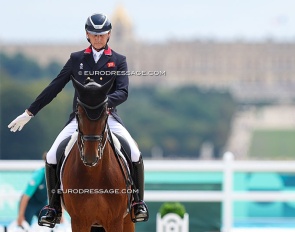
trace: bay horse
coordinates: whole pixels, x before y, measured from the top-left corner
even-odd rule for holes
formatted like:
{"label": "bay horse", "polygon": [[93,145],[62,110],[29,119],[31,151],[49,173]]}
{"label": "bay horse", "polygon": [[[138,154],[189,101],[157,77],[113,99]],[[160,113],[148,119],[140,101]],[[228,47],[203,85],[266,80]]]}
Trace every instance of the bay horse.
{"label": "bay horse", "polygon": [[100,85],[91,79],[87,84],[82,85],[72,77],[72,81],[75,89],[78,95],[77,102],[76,116],[78,125],[78,132],[77,139],[66,159],[61,176],[63,189],[63,200],[64,206],[71,218],[72,232],[90,232],[93,225],[97,224],[102,226],[106,232],[132,232],[136,229],[131,219],[130,215],[127,215],[128,196],[126,192],[126,183],[122,169],[115,155],[109,140],[107,120],[108,116],[107,107],[107,94],[111,88],[114,81],[114,77],[104,85]]}

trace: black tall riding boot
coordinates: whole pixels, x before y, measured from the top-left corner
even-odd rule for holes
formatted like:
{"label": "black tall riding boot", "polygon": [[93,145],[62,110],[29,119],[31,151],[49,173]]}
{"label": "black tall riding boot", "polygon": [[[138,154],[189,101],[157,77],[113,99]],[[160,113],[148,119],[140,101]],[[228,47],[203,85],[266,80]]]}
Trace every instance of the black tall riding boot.
{"label": "black tall riding boot", "polygon": [[[56,172],[57,165],[49,164],[46,162],[45,168],[46,172],[46,181],[49,204],[49,205],[45,206],[41,211],[39,216],[38,223],[41,226],[47,226],[52,228],[56,225],[54,224],[59,224],[61,219],[62,215],[61,201],[60,196],[57,191],[58,185],[57,187],[58,180]],[[43,210],[47,210],[46,214],[42,217],[42,211],[45,211]]]}
{"label": "black tall riding boot", "polygon": [[144,166],[142,158],[142,156],[141,155],[138,162],[133,162],[133,170],[134,168],[133,178],[135,187],[139,192],[138,191],[138,196],[134,197],[134,211],[135,221],[138,222],[143,221],[147,221],[149,216],[148,211],[148,209],[144,201],[143,202],[144,196]]}

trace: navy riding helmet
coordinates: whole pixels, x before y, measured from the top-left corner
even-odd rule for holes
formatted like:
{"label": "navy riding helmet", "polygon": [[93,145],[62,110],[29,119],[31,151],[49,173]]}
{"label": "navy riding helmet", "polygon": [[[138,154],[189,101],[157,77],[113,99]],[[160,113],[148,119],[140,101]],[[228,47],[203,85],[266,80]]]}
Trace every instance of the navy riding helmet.
{"label": "navy riding helmet", "polygon": [[87,18],[87,20],[85,24],[85,30],[91,34],[98,35],[102,35],[108,33],[112,28],[111,22],[110,21],[107,16],[101,13],[95,13]]}

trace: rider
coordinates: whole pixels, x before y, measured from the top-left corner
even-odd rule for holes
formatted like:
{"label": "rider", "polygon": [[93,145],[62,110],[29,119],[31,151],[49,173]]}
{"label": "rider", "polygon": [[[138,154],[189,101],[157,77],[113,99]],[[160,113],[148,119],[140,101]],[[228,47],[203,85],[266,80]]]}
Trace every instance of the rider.
{"label": "rider", "polygon": [[[143,200],[144,192],[144,167],[142,157],[136,143],[123,125],[122,121],[117,113],[116,107],[125,101],[128,96],[128,91],[129,79],[127,75],[127,68],[126,57],[115,52],[107,45],[111,35],[112,26],[107,16],[99,12],[88,17],[85,24],[86,38],[91,45],[84,50],[72,53],[69,59],[59,74],[41,93],[25,112],[10,123],[8,126],[14,132],[22,129],[25,124],[33,117],[45,106],[51,102],[70,80],[71,75],[82,84],[89,76],[98,83],[102,85],[108,81],[115,74],[115,81],[108,95],[108,105],[109,111],[108,124],[111,131],[127,139],[131,149],[131,156],[134,172],[133,178],[135,186],[139,191],[138,198],[134,197],[136,202],[133,203],[135,219],[137,221],[144,221],[148,219],[148,210]],[[63,140],[73,134],[77,128],[77,122],[75,118],[75,112],[77,101],[76,92],[73,101],[73,111],[70,115],[69,121],[57,137],[47,154],[45,167],[46,171],[46,181],[48,192],[49,204],[46,208],[47,212],[40,220],[42,224],[53,226],[60,221],[62,212],[60,196],[54,193],[57,186],[58,180],[56,174],[57,163],[56,156],[57,147]]]}

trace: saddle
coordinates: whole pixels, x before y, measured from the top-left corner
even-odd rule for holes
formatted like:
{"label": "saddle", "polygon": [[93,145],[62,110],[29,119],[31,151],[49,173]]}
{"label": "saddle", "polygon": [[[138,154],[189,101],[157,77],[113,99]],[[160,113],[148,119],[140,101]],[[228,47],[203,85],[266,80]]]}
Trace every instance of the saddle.
{"label": "saddle", "polygon": [[63,140],[59,145],[57,149],[56,155],[57,165],[56,174],[59,179],[60,179],[60,176],[61,168],[65,158],[65,150],[71,138],[71,136],[69,136],[69,137]]}

